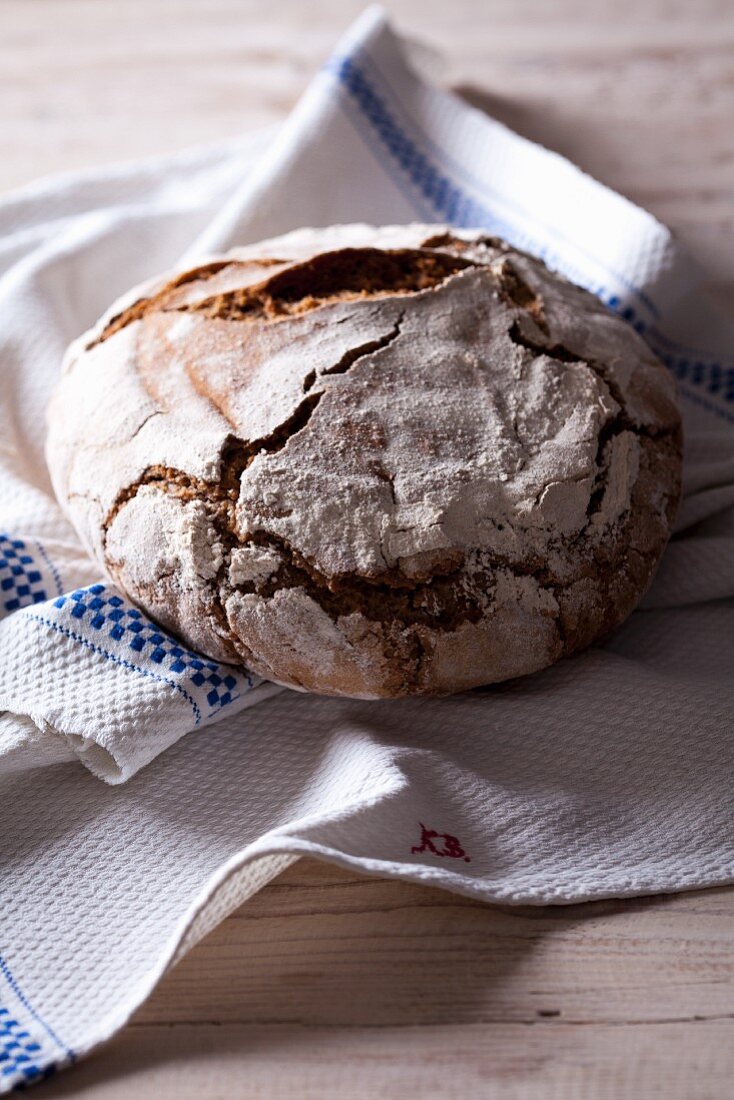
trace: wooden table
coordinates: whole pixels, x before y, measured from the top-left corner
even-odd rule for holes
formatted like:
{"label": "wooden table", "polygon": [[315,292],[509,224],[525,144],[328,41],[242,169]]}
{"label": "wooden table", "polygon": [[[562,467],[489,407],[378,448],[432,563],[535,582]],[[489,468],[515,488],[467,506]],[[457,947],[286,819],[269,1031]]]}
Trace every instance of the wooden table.
{"label": "wooden table", "polygon": [[[39,1088],[38,1098],[300,1098],[445,1097],[722,1099],[734,1095],[734,890],[715,890],[673,897],[530,910],[490,907],[419,886],[362,878],[315,863],[298,862],[224,923],[170,973],[130,1026],[101,1055]],[[413,0],[388,3],[402,29],[440,47],[449,61],[442,79],[520,131],[560,151],[669,222],[705,265],[718,296],[734,306],[734,6],[726,0]],[[284,116],[337,36],[362,6],[361,0],[170,0],[0,0],[0,190],[51,171],[150,154],[230,135]]]}

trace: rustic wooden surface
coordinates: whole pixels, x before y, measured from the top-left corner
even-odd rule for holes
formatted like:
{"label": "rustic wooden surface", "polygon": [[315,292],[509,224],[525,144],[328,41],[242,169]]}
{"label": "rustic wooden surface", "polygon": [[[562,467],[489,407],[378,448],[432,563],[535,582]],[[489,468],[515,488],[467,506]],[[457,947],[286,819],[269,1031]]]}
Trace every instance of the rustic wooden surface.
{"label": "rustic wooden surface", "polygon": [[652,1097],[680,1100],[725,1100],[730,1097],[734,1032],[734,890],[710,890],[678,896],[536,908],[491,907],[430,888],[365,877],[302,860],[255,896],[188,955],[167,977],[124,1033],[94,1058],[37,1090],[40,1100],[73,1096],[88,1100],[250,1098],[265,1100],[368,1100],[375,1098],[557,1100],[622,1100]]}
{"label": "rustic wooden surface", "polygon": [[[513,910],[482,905],[422,887],[362,878],[304,861],[297,864],[225,922],[172,971],[126,1031],[95,1058],[38,1089],[38,1097],[261,1098],[265,1100],[394,1097],[606,1098],[653,1097],[718,1100],[734,1095],[734,890],[715,890],[680,896],[569,907]],[[448,60],[441,78],[518,130],[570,156],[587,170],[649,208],[677,231],[706,268],[717,296],[734,306],[734,6],[727,0],[396,0],[387,4],[402,29],[440,48]],[[0,191],[44,173],[172,150],[282,119],[342,29],[363,5],[357,0],[0,0]]]}

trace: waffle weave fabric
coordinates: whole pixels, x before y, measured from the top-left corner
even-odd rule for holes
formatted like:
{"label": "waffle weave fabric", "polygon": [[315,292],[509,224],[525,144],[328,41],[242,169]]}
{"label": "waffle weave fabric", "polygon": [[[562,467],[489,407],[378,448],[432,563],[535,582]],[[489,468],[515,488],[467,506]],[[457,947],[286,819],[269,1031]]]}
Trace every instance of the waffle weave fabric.
{"label": "waffle weave fabric", "polygon": [[[698,276],[662,225],[554,155],[532,145],[415,76],[382,15],[371,11],[354,27],[271,145],[268,134],[179,157],[40,183],[0,203],[0,962],[0,1090],[39,1079],[90,1051],[122,1026],[176,956],[292,858],[306,853],[370,872],[412,878],[489,900],[538,903],[678,890],[734,881],[732,804],[734,668],[734,334],[698,291]],[[53,500],[43,458],[43,412],[65,347],[129,286],[181,262],[298,227],[359,220],[379,224],[419,221],[482,227],[538,255],[623,313],[678,376],[685,429],[684,495],[675,533],[644,606],[607,643],[527,679],[448,699],[357,702],[279,691],[195,655],[146,620],[97,572]]]}

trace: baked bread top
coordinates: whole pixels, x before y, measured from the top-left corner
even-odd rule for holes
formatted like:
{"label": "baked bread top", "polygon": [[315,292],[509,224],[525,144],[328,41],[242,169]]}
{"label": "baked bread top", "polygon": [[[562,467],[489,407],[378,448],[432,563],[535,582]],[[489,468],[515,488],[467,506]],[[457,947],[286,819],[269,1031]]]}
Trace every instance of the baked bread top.
{"label": "baked bread top", "polygon": [[49,413],[48,460],[57,494],[91,553],[134,601],[193,647],[221,661],[244,662],[266,677],[310,690],[367,697],[453,691],[534,671],[593,641],[623,619],[643,595],[668,537],[680,490],[680,423],[673,380],[636,332],[587,293],[496,238],[439,226],[371,227],[359,225],[298,232],[230,253],[133,291],[70,348]]}

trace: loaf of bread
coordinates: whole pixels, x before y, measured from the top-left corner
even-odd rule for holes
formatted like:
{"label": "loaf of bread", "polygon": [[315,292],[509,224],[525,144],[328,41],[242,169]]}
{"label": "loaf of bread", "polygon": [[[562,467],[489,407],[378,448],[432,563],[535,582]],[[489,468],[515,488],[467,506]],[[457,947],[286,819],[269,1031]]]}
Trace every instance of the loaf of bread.
{"label": "loaf of bread", "polygon": [[498,239],[438,226],[370,227],[361,225],[301,231],[232,252],[135,290],[71,347],[49,412],[48,461],[58,497],[90,552],[133,601],[193,648],[223,662],[244,663],[265,677],[304,690],[366,698],[448,693],[534,672],[588,645],[625,619],[646,590],[668,538],[680,491],[681,431],[672,378],[636,332],[589,294]]}

